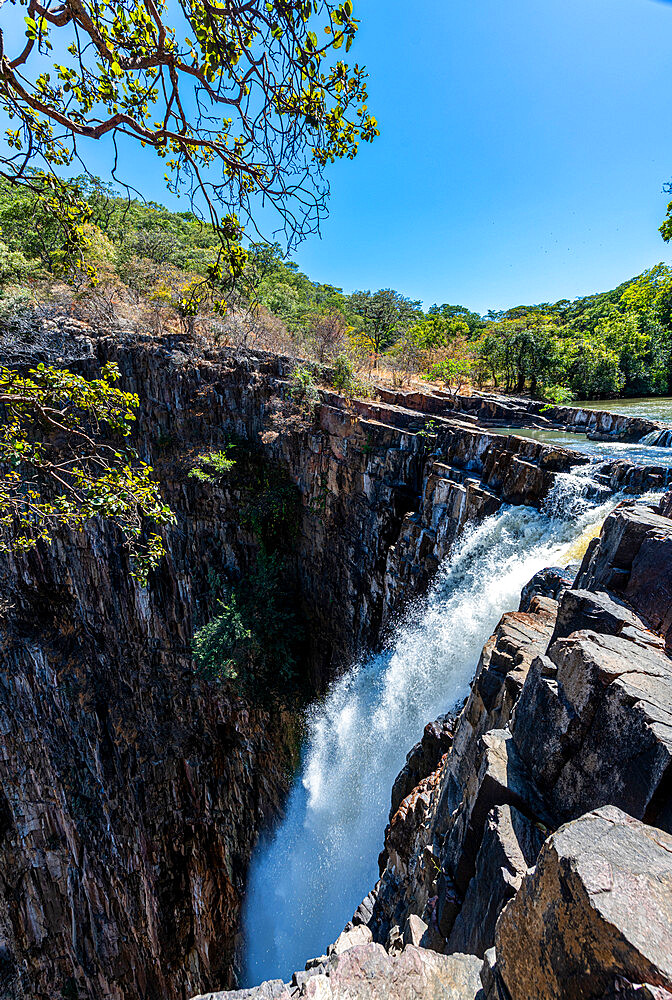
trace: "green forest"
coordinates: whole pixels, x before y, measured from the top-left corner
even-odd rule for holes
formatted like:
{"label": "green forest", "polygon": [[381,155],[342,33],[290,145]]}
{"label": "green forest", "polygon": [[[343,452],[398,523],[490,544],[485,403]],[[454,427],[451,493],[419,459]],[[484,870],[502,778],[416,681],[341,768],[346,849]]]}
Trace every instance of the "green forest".
{"label": "green forest", "polygon": [[283,255],[278,244],[252,243],[243,250],[241,280],[212,275],[220,248],[215,230],[190,212],[174,213],[159,205],[123,198],[100,180],[81,177],[71,183],[87,210],[80,222],[84,252],[80,259],[63,252],[63,226],[41,191],[4,184],[0,187],[0,320],[7,329],[37,305],[67,298],[73,310],[91,321],[125,323],[139,332],[160,334],[184,329],[220,345],[269,348],[359,373],[400,386],[423,379],[457,392],[467,384],[559,402],[672,393],[672,267],[660,263],[612,290],[577,299],[530,305],[480,315],[464,306],[445,303],[427,308],[392,289],[358,290],[348,294],[338,287],[312,280]]}

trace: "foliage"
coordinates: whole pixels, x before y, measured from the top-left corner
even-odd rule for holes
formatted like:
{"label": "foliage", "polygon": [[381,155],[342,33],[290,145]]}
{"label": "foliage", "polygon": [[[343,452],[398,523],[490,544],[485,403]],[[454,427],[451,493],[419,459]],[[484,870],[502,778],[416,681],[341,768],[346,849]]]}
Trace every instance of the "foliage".
{"label": "foliage", "polygon": [[431,381],[441,381],[452,396],[457,396],[465,384],[472,369],[472,360],[464,358],[446,358],[430,367],[426,375]]}
{"label": "foliage", "polygon": [[569,405],[574,399],[574,395],[572,391],[561,385],[550,385],[543,388],[543,397],[548,403],[556,405]]}
{"label": "foliage", "polygon": [[301,366],[294,369],[291,375],[289,383],[289,395],[296,402],[301,402],[310,405],[315,404],[319,399],[319,391],[315,382],[315,378],[313,372],[309,366]]}
{"label": "foliage", "polygon": [[89,520],[103,516],[118,526],[135,562],[135,575],[143,582],[164,551],[159,533],[143,534],[142,518],[147,517],[159,525],[174,524],[174,515],[162,501],[150,467],[138,460],[133,450],[100,442],[102,436],[128,437],[138,402],[137,396],[116,387],[120,372],[114,362],[103,366],[100,379],[88,380],[69,372],[40,365],[24,374],[0,366],[0,397],[5,419],[0,428],[0,548],[26,551],[40,540],[50,541],[58,524],[80,531]]}
{"label": "foliage", "polygon": [[353,313],[361,319],[362,326],[355,337],[367,349],[373,360],[373,367],[377,366],[379,353],[393,343],[420,313],[420,303],[409,299],[391,289],[382,289],[376,292],[364,291],[355,291],[349,300],[349,306]]}
{"label": "foliage", "polygon": [[0,162],[2,176],[34,193],[59,230],[64,254],[73,262],[88,249],[84,227],[92,218],[86,192],[62,182],[61,175],[78,160],[90,142],[104,138],[113,141],[117,161],[128,141],[150,148],[164,162],[168,189],[201,202],[219,237],[218,273],[239,274],[245,262],[238,215],[246,225],[259,198],[278,212],[289,241],[317,230],[328,192],[321,175],[327,162],[355,156],[360,141],[371,141],[378,133],[376,121],[368,112],[365,70],[342,61],[339,50],[351,48],[358,28],[351,0],[342,2],[291,0],[287,3],[240,0],[215,5],[197,0],[180,0],[169,8],[164,0],[121,0],[111,5],[100,0],[64,0],[55,6],[36,0],[11,0],[17,14],[24,7],[25,41],[11,53],[4,37],[0,95],[9,126]]}
{"label": "foliage", "polygon": [[230,682],[240,693],[267,700],[279,697],[284,700],[291,696],[297,674],[296,647],[301,633],[284,578],[284,562],[277,553],[269,554],[262,545],[252,572],[241,584],[229,587],[226,594],[218,603],[218,613],[194,635],[192,649],[197,666],[207,678]]}
{"label": "foliage", "polygon": [[193,652],[198,667],[209,678],[229,681],[241,693],[263,700],[290,700],[297,687],[297,648],[301,638],[292,586],[289,580],[288,557],[294,545],[297,531],[300,499],[296,487],[282,467],[268,461],[261,453],[242,441],[236,443],[236,462],[227,481],[238,499],[240,527],[253,532],[257,543],[257,556],[251,571],[241,580],[227,583],[217,605],[214,616],[194,635]]}
{"label": "foliage", "polygon": [[360,386],[355,374],[352,361],[347,354],[341,352],[334,361],[333,366],[333,376],[331,381],[333,386],[340,392],[347,394],[357,391]]}
{"label": "foliage", "polygon": [[187,475],[191,478],[210,483],[215,482],[218,477],[230,471],[235,464],[235,460],[226,457],[233,446],[230,442],[223,449],[199,454],[195,459],[194,466]]}

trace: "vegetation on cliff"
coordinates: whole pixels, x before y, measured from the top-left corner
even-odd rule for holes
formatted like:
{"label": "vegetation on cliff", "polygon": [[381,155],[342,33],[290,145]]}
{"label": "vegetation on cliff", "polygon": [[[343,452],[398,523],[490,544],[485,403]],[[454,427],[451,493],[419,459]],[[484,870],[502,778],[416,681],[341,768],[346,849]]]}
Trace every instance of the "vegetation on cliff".
{"label": "vegetation on cliff", "polygon": [[[12,0],[15,22],[0,29],[0,110],[7,125],[0,151],[2,188],[0,282],[15,289],[3,296],[2,317],[11,324],[29,300],[24,283],[43,272],[78,289],[100,284],[102,271],[121,280],[129,297],[150,295],[159,310],[166,300],[190,328],[203,306],[222,316],[232,290],[251,267],[243,236],[246,224],[259,233],[260,216],[272,211],[288,246],[317,230],[329,197],[323,169],[338,158],[354,159],[360,142],[374,139],[379,129],[367,106],[366,70],[343,61],[340,49],[349,52],[359,26],[351,2],[231,2],[221,5],[183,0],[169,8],[164,0],[122,0],[112,5],[94,0],[64,0],[54,5],[36,0]],[[4,434],[12,453],[0,456],[0,539],[3,545],[25,547],[52,536],[45,524],[60,521],[79,529],[94,513],[115,518],[136,549],[143,514],[160,524],[171,518],[145,466],[106,446],[104,433],[120,429],[106,412],[101,430],[94,382],[84,405],[85,387],[52,367],[24,379],[18,394],[10,369],[0,369],[5,391]],[[118,179],[130,147],[149,147],[163,163],[168,190],[187,196],[192,212],[176,216],[151,205],[159,225],[142,227],[142,204],[109,196],[111,190],[90,178],[86,165],[91,145],[105,139],[114,158],[112,174],[128,193],[138,191]],[[43,456],[56,416],[60,431],[86,438],[86,457],[79,466],[71,455],[45,466]],[[155,530],[144,547],[145,570],[155,564],[164,549]],[[95,304],[108,320],[113,310],[114,290]],[[85,175],[68,180],[63,176],[83,163]],[[21,422],[29,423],[37,443],[29,442]],[[167,272],[156,283],[156,262]]]}
{"label": "vegetation on cliff", "polygon": [[299,690],[298,654],[303,634],[297,610],[296,590],[291,553],[299,522],[299,497],[296,488],[283,468],[270,461],[258,450],[245,441],[237,440],[222,450],[198,456],[190,475],[201,483],[203,489],[229,491],[238,498],[239,528],[252,536],[254,552],[247,573],[228,578],[215,575],[211,577],[210,611],[204,624],[195,632],[192,649],[197,668],[209,679],[230,683],[239,693],[249,695],[257,702],[293,701]]}

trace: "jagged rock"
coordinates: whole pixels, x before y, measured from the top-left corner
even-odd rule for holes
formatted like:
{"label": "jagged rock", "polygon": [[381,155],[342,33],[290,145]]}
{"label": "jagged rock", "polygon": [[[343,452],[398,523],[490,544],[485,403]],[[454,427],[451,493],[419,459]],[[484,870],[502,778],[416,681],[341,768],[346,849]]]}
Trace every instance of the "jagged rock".
{"label": "jagged rock", "polygon": [[622,601],[618,601],[604,592],[592,592],[581,589],[566,589],[559,602],[555,627],[551,640],[551,644],[559,638],[564,638],[574,632],[585,630],[592,630],[601,634],[618,635],[627,627],[646,630],[645,623]]}
{"label": "jagged rock", "polygon": [[552,800],[559,818],[572,818],[592,807],[613,802],[638,818],[661,819],[652,815],[656,794],[672,760],[672,662],[659,648],[639,647],[633,660],[633,644],[620,637],[598,636],[588,632],[563,640],[551,652],[558,662],[558,682],[580,721],[581,742],[560,773],[552,793]]}
{"label": "jagged rock", "polygon": [[404,937],[399,926],[395,924],[390,930],[387,938],[386,947],[387,952],[391,955],[399,954],[403,951],[404,945]]}
{"label": "jagged rock", "polygon": [[526,876],[518,893],[503,911],[496,929],[497,971],[514,1000],[597,1000],[608,994],[618,976],[639,984],[672,990],[672,837],[631,818],[614,806],[604,806],[562,827],[545,843],[533,874]]}
{"label": "jagged rock", "polygon": [[525,586],[522,591],[519,608],[519,612],[528,612],[533,598],[539,596],[559,600],[562,592],[572,585],[575,575],[571,568],[549,567],[538,571]]}
{"label": "jagged rock", "polygon": [[350,930],[342,932],[333,944],[329,946],[327,953],[328,957],[341,955],[343,953],[353,947],[366,944],[372,941],[372,933],[368,926],[364,925],[358,925]]}
{"label": "jagged rock", "polygon": [[[380,944],[368,943],[354,946],[338,955],[332,954],[324,971],[308,978],[302,982],[297,995],[315,1000],[420,1000],[484,1000],[479,974],[481,963],[475,956],[457,954],[446,956],[409,944],[397,955],[389,955]],[[262,984],[254,989],[205,995],[192,1000],[290,1000],[287,988],[280,980]]]}
{"label": "jagged rock", "polygon": [[[672,521],[660,514],[654,506],[628,501],[619,505],[606,519],[599,537],[591,541],[576,579],[576,587],[592,591],[602,589],[624,591],[627,586],[634,561],[646,537],[651,533],[654,538],[664,538],[672,534]],[[634,610],[639,610],[634,593],[627,597]]]}
{"label": "jagged rock", "polygon": [[664,795],[658,804],[657,794],[672,758],[672,662],[651,634],[635,628],[619,636],[601,635],[590,631],[578,632],[553,643],[547,657],[536,659],[514,712],[511,730],[518,752],[559,819],[574,818],[589,809],[612,802],[639,818],[647,817],[668,824],[662,813]]}
{"label": "jagged rock", "polygon": [[660,500],[658,506],[658,512],[665,517],[672,518],[672,491],[668,491]]}
{"label": "jagged rock", "polygon": [[479,975],[481,963],[475,956],[459,955],[444,956],[409,944],[398,957],[390,957],[380,945],[370,944],[349,950],[332,964],[329,979],[332,1000],[410,1000],[417,997],[426,997],[432,1000],[483,1000]]}
{"label": "jagged rock", "polygon": [[407,919],[404,929],[403,938],[404,945],[409,945],[420,946],[423,936],[428,929],[428,925],[416,914],[411,914]]}
{"label": "jagged rock", "polygon": [[453,875],[458,890],[463,896],[475,871],[476,857],[490,810],[497,805],[512,805],[525,814],[537,818],[546,818],[546,810],[542,797],[536,788],[519,756],[510,733],[504,730],[492,730],[481,738],[483,750],[479,769],[466,786],[463,799],[447,838],[443,854],[444,861]]}
{"label": "jagged rock", "polygon": [[512,805],[495,806],[489,813],[475,864],[475,873],[468,885],[462,906],[447,941],[446,951],[468,953],[482,957],[494,940],[496,921],[503,907],[519,888],[523,877],[535,863],[545,835],[543,831]]}
{"label": "jagged rock", "polygon": [[286,985],[282,980],[271,980],[253,988],[230,991],[220,991],[215,993],[203,994],[192,998],[192,1000],[292,1000]]}
{"label": "jagged rock", "polygon": [[397,811],[402,801],[419,783],[436,769],[442,756],[452,747],[454,719],[451,715],[445,715],[426,725],[421,741],[412,748],[407,755],[405,764],[394,782],[391,797],[390,820]]}
{"label": "jagged rock", "polygon": [[376,897],[377,889],[373,889],[362,901],[355,912],[351,922],[353,927],[361,924],[368,924],[371,918]]}

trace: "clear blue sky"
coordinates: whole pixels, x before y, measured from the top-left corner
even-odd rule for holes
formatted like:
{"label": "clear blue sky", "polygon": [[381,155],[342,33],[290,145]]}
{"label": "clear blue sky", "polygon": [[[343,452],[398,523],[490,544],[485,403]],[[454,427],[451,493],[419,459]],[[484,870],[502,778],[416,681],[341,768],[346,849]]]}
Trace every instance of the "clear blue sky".
{"label": "clear blue sky", "polygon": [[668,199],[661,191],[663,181],[672,178],[672,3],[647,0],[448,0],[361,0],[355,5],[363,23],[352,53],[370,69],[370,106],[380,121],[381,138],[363,149],[354,163],[337,164],[331,172],[331,212],[320,239],[303,244],[295,258],[312,277],[353,289],[390,286],[426,302],[458,302],[479,310],[574,296],[608,288],[672,254],[657,233]]}
{"label": "clear blue sky", "polygon": [[[672,254],[657,233],[668,201],[661,184],[672,176],[672,2],[647,0],[355,0],[362,27],[350,54],[370,72],[370,107],[380,121],[382,135],[373,145],[364,145],[356,160],[331,167],[332,207],[320,238],[310,238],[294,257],[312,278],[346,289],[392,287],[425,303],[458,302],[480,311],[574,296],[610,288]],[[185,203],[171,201],[162,182],[163,164],[134,152],[119,171],[148,196],[182,209]],[[105,177],[111,164],[109,147],[88,148],[90,169]],[[23,35],[22,20],[15,11],[10,28]]]}

